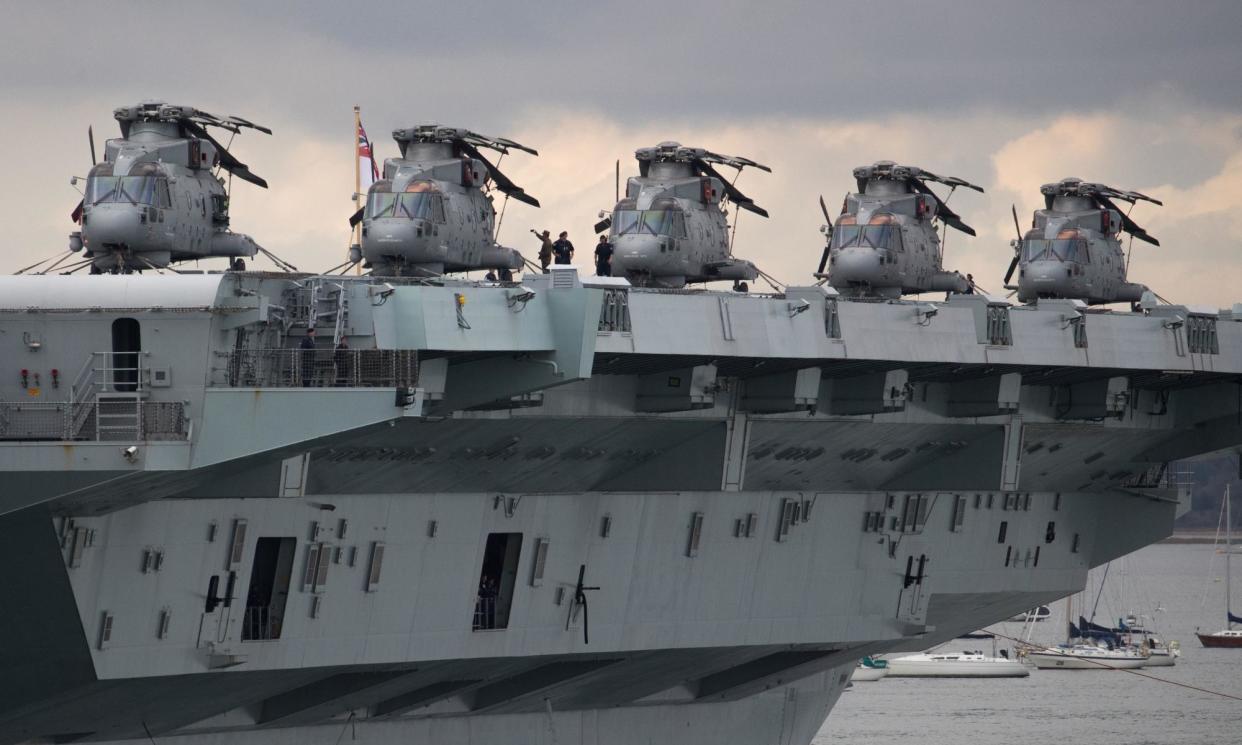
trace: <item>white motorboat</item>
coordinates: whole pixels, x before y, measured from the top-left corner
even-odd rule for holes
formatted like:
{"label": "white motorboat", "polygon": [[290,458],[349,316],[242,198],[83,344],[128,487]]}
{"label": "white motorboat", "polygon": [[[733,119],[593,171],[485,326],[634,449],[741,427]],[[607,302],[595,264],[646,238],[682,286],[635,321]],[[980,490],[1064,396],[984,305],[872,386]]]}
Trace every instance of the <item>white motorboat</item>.
{"label": "white motorboat", "polygon": [[934,652],[902,656],[888,660],[888,676],[894,677],[996,678],[1001,677],[1025,677],[1029,675],[1029,669],[1019,661],[985,655],[979,652],[944,653]]}
{"label": "white motorboat", "polygon": [[1109,649],[1090,644],[1073,644],[1038,650],[1027,651],[1026,656],[1038,669],[1096,670],[1135,669],[1143,667],[1148,657],[1137,650],[1129,649]]}

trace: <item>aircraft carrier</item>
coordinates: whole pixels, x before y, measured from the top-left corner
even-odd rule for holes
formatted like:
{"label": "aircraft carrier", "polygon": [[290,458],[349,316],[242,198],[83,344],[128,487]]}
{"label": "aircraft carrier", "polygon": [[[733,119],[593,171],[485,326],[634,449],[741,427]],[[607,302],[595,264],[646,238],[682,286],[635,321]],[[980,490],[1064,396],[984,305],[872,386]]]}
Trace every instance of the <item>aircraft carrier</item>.
{"label": "aircraft carrier", "polygon": [[1022,307],[980,294],[939,301],[848,301],[826,286],[790,287],[778,294],[640,289],[565,267],[508,284],[264,273],[0,277],[0,608],[0,743],[137,741],[191,745],[370,742],[451,745],[507,743],[808,743],[820,728],[861,655],[923,648],[1081,589],[1089,569],[1167,536],[1187,497],[1166,477],[1170,461],[1242,446],[1242,310],[1159,305],[1118,313],[1060,300]]}

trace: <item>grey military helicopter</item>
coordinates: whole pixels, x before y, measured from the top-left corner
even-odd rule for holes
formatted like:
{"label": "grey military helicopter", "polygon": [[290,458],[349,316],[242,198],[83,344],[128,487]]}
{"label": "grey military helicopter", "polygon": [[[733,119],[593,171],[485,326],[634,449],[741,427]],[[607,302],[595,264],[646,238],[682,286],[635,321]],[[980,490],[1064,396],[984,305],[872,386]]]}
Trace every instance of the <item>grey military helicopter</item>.
{"label": "grey military helicopter", "polygon": [[972,291],[970,283],[959,272],[943,270],[943,247],[937,228],[937,221],[974,237],[975,231],[926,185],[931,182],[983,192],[983,188],[956,177],[941,176],[914,166],[902,166],[889,161],[880,161],[853,170],[858,192],[846,195],[835,228],[822,197],[819,204],[827,222],[822,229],[827,239],[816,275],[844,294],[893,298],[925,292],[947,292],[962,293]]}
{"label": "grey military helicopter", "polygon": [[[1012,211],[1019,239],[1010,242],[1015,252],[1005,276],[1005,288],[1017,291],[1019,302],[1031,302],[1043,298],[1077,299],[1092,305],[1119,302],[1138,303],[1149,289],[1144,285],[1127,281],[1127,257],[1121,246],[1120,233],[1125,232],[1142,241],[1158,246],[1159,242],[1120,209],[1113,200],[1121,200],[1133,205],[1141,200],[1162,206],[1160,201],[1138,192],[1121,190],[1098,183],[1085,182],[1077,178],[1067,178],[1040,187],[1045,199],[1045,209],[1034,211],[1031,229],[1023,233],[1018,224],[1016,208]],[[1016,268],[1019,274],[1017,286],[1009,284]]]}
{"label": "grey military helicopter", "polygon": [[361,242],[350,250],[353,263],[361,262],[376,275],[428,277],[450,272],[477,269],[498,270],[503,278],[523,266],[523,258],[516,250],[498,245],[495,239],[496,218],[491,189],[537,208],[540,203],[509,179],[479,149],[488,148],[504,155],[516,149],[536,156],[539,152],[509,139],[485,136],[463,129],[428,124],[393,131],[402,156],[384,160],[382,178],[369,187],[366,204],[350,218],[351,228],[362,223]]}
{"label": "grey military helicopter", "polygon": [[658,146],[636,150],[640,176],[627,179],[625,196],[617,202],[610,216],[595,225],[597,234],[607,229],[613,246],[612,275],[626,277],[633,285],[678,288],[688,283],[733,279],[738,290],[742,281],[754,279],[761,274],[752,262],[732,257],[725,204],[729,203],[764,217],[769,215],[713,167],[720,164],[740,171],[747,166],[770,172],[768,167],[748,159],[717,154],[701,148],[685,147],[676,142],[662,142]]}
{"label": "grey military helicopter", "polygon": [[266,189],[266,181],[253,173],[208,132],[210,126],[236,134],[247,128],[270,134],[272,130],[236,116],[219,117],[197,109],[152,100],[113,110],[123,136],[106,142],[103,162],[96,162],[93,136],[88,133],[93,165],[87,177],[84,197],[70,217],[82,227],[70,235],[70,252],[85,251],[91,273],[121,273],[166,267],[173,263],[211,257],[230,257],[232,269],[245,268],[241,257],[253,257],[261,248],[248,236],[229,231],[229,188],[219,174],[220,170],[246,181]]}

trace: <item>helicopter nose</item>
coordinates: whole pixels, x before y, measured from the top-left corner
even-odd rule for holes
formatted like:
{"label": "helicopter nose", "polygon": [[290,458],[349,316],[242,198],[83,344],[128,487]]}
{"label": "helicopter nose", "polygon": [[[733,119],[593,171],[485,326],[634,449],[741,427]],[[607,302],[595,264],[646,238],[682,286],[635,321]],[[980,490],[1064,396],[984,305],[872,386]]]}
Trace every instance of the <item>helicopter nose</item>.
{"label": "helicopter nose", "polygon": [[1056,261],[1037,261],[1024,265],[1019,283],[1019,298],[1024,300],[1039,297],[1053,297],[1072,293],[1074,289],[1072,285],[1071,268],[1068,263]]}
{"label": "helicopter nose", "polygon": [[390,256],[399,256],[408,261],[418,262],[425,261],[439,261],[443,259],[437,250],[438,240],[431,222],[419,219],[379,219],[371,222],[362,240],[363,253]]}
{"label": "helicopter nose", "polygon": [[848,283],[878,284],[881,278],[882,269],[880,257],[874,249],[843,249],[837,255],[832,264],[831,273],[834,279]]}
{"label": "helicopter nose", "polygon": [[661,241],[660,237],[652,235],[629,235],[616,237],[612,265],[614,276],[630,272],[649,272],[662,266],[668,261],[667,244]]}
{"label": "helicopter nose", "polygon": [[1070,265],[1065,262],[1052,262],[1040,261],[1027,264],[1023,271],[1022,279],[1032,284],[1039,289],[1043,289],[1047,286],[1057,285],[1070,279],[1071,273]]}
{"label": "helicopter nose", "polygon": [[97,207],[90,212],[83,227],[83,238],[90,247],[100,247],[106,245],[124,245],[133,247],[139,244],[143,236],[143,227],[139,208],[109,204],[106,208]]}

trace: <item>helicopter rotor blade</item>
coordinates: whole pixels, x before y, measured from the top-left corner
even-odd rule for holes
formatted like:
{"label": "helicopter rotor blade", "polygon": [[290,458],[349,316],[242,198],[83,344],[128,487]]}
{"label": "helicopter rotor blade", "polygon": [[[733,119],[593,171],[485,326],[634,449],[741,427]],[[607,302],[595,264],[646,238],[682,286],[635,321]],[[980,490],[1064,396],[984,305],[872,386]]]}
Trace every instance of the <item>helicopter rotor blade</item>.
{"label": "helicopter rotor blade", "polygon": [[925,170],[920,169],[919,178],[924,180],[933,181],[953,187],[965,187],[976,191],[980,193],[984,193],[983,187],[977,185],[956,177],[940,176]]}
{"label": "helicopter rotor blade", "polygon": [[456,130],[456,139],[462,142],[467,142],[477,147],[486,147],[506,154],[511,148],[538,156],[538,151],[508,138],[487,136],[467,130]]}
{"label": "helicopter rotor blade", "polygon": [[771,168],[750,159],[741,157],[724,155],[708,151],[703,151],[703,160],[710,162],[729,166],[740,170],[745,167],[753,167],[766,172],[771,172]]}
{"label": "helicopter rotor blade", "polygon": [[272,130],[266,127],[249,121],[241,117],[235,116],[228,116],[224,120],[236,125],[253,129],[268,135],[272,135]]}
{"label": "helicopter rotor blade", "polygon": [[211,143],[217,148],[220,166],[231,174],[263,188],[269,188],[266,180],[251,172],[248,166],[240,161],[212,136],[202,124],[191,120],[183,120],[183,126],[187,133]]}
{"label": "helicopter rotor blade", "polygon": [[497,189],[508,196],[535,207],[540,207],[539,201],[534,197],[528,194],[504,174],[482,154],[474,144],[463,139],[457,139],[457,143],[463,152],[472,157],[481,161],[487,169],[489,175],[495,183]]}
{"label": "helicopter rotor blade", "polygon": [[833,225],[828,208],[826,207],[826,203],[821,193],[819,196],[819,204],[826,222],[831,231]]}
{"label": "helicopter rotor blade", "polygon": [[594,225],[594,232],[597,234],[601,234],[612,226],[612,221],[611,217],[606,217]]}
{"label": "helicopter rotor blade", "polygon": [[1011,210],[1015,227],[1017,238],[1020,242],[1022,239],[1022,233],[1019,222],[1018,216],[1016,210],[1016,205],[1011,204]]}
{"label": "helicopter rotor blade", "polygon": [[908,183],[919,193],[932,198],[936,206],[935,215],[946,224],[974,237],[976,233],[972,227],[962,221],[959,215],[951,209],[930,189],[919,178],[909,178]]}
{"label": "helicopter rotor blade", "polygon": [[821,257],[815,276],[823,276],[830,257],[830,245],[825,245]]}
{"label": "helicopter rotor blade", "polygon": [[1149,234],[1123,211],[1116,206],[1109,197],[1102,194],[1096,194],[1095,198],[1101,207],[1117,212],[1120,215],[1122,223],[1122,230],[1129,233],[1135,238],[1156,246],[1160,245],[1159,241]]}
{"label": "helicopter rotor blade", "polygon": [[1019,254],[1015,252],[1004,278],[1004,284],[1008,285],[1015,270],[1019,263]]}
{"label": "helicopter rotor blade", "polygon": [[362,221],[365,207],[360,207],[349,219],[349,224],[351,228],[355,227]]}
{"label": "helicopter rotor blade", "polygon": [[701,158],[696,158],[691,162],[705,175],[718,179],[722,184],[726,194],[732,202],[740,208],[745,209],[766,218],[770,216],[766,210],[760,207],[752,200],[735,187],[717,171],[705,160]]}
{"label": "helicopter rotor blade", "polygon": [[97,165],[97,161],[95,145],[93,135],[93,127],[88,125],[88,140],[91,154],[92,166]]}

